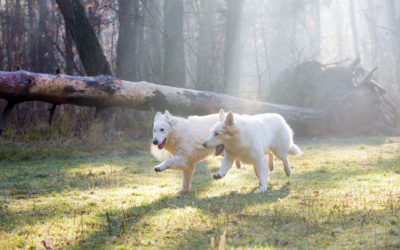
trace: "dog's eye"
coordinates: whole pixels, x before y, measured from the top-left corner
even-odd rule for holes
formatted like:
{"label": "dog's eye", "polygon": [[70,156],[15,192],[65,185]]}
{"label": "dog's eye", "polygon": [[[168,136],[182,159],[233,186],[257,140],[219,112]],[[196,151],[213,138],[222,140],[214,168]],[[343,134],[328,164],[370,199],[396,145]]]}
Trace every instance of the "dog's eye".
{"label": "dog's eye", "polygon": [[165,130],[162,128],[159,130],[162,132]]}
{"label": "dog's eye", "polygon": [[216,133],[215,131],[214,136],[219,136],[220,135],[217,131]]}

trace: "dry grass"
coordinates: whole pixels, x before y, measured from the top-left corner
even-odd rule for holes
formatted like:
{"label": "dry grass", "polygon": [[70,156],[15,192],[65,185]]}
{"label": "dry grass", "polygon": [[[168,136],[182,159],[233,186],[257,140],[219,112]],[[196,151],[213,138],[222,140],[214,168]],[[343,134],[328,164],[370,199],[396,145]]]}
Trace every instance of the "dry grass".
{"label": "dry grass", "polygon": [[211,159],[197,165],[191,192],[184,196],[178,196],[173,193],[180,188],[181,178],[179,172],[167,171],[156,175],[151,168],[157,163],[148,152],[146,144],[125,142],[97,147],[77,143],[61,144],[11,144],[4,141],[0,143],[0,245],[4,248],[43,248],[41,241],[54,248],[175,248],[210,248],[212,244],[217,248],[324,248],[400,248],[400,138],[374,138],[368,139],[305,141],[299,143],[305,153],[303,157],[290,159],[293,174],[289,179],[285,177],[280,161],[270,176],[269,189],[266,194],[255,194],[257,182],[251,166],[231,170],[224,179],[216,181],[210,176],[219,168],[220,158]]}

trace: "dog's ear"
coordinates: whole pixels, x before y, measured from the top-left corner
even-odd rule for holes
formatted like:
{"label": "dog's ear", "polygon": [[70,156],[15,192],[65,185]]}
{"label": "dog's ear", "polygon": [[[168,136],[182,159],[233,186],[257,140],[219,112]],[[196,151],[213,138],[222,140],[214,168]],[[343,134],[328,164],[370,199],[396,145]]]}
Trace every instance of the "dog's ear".
{"label": "dog's ear", "polygon": [[225,118],[224,108],[223,110],[222,107],[219,111],[219,121],[223,121]]}
{"label": "dog's ear", "polygon": [[227,115],[225,120],[225,124],[228,126],[233,126],[234,124],[234,119],[233,114],[230,110]]}
{"label": "dog's ear", "polygon": [[167,121],[169,121],[171,117],[170,118],[170,114],[168,110],[165,110],[164,115]]}
{"label": "dog's ear", "polygon": [[171,125],[171,126],[176,124],[177,122],[177,120],[172,118],[172,117],[168,110],[165,110],[164,117],[165,115],[165,118],[169,125]]}
{"label": "dog's ear", "polygon": [[161,117],[162,113],[161,115],[161,112],[157,112],[155,116],[155,120],[156,119],[160,117]]}

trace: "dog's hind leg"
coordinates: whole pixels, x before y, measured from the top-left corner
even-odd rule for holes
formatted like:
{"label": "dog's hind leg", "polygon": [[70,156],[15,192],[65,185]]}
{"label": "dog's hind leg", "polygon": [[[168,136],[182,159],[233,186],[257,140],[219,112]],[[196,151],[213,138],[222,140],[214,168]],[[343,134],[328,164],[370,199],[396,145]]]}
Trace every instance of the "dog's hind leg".
{"label": "dog's hind leg", "polygon": [[238,170],[239,168],[240,170],[241,165],[241,161],[239,160],[235,160],[235,164]]}
{"label": "dog's hind leg", "polygon": [[261,193],[267,191],[268,183],[268,177],[269,177],[267,165],[266,161],[263,155],[262,156],[255,160],[254,165],[255,170],[257,169],[259,174],[258,179],[259,177],[259,188],[257,191],[257,193]]}
{"label": "dog's hind leg", "polygon": [[269,158],[268,161],[268,166],[270,171],[273,171],[274,169],[274,157],[272,152],[270,151],[268,151]]}
{"label": "dog's hind leg", "polygon": [[259,178],[259,170],[256,164],[253,165],[253,166],[256,177]]}
{"label": "dog's hind leg", "polygon": [[177,194],[183,194],[188,192],[190,188],[190,185],[192,177],[194,170],[194,165],[189,165],[187,168],[182,171],[182,189],[178,191],[177,190]]}
{"label": "dog's hind leg", "polygon": [[287,158],[287,154],[285,153],[281,153],[277,152],[277,157],[281,159],[283,163],[284,169],[284,171],[287,177],[289,177],[291,174],[291,169]]}
{"label": "dog's hind leg", "polygon": [[291,169],[288,161],[287,156],[282,159],[284,167],[284,170],[287,177],[290,177],[291,173]]}

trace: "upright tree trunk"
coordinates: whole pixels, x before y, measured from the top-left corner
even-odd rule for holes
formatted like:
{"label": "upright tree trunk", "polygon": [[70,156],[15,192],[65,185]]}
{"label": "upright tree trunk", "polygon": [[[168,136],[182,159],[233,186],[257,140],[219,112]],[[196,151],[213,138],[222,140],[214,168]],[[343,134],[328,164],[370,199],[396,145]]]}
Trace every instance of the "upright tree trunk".
{"label": "upright tree trunk", "polygon": [[15,12],[14,16],[15,34],[14,32],[15,40],[14,48],[15,54],[15,66],[18,68],[22,68],[24,63],[23,52],[24,54],[24,26],[23,28],[24,22],[24,11],[21,5],[21,1],[19,0],[15,0]]}
{"label": "upright tree trunk", "polygon": [[160,19],[161,8],[161,4],[159,0],[152,0],[148,2],[148,7],[145,13],[146,14],[145,21],[150,24],[147,27],[148,36],[148,40],[151,41],[148,45],[149,51],[149,56],[145,58],[150,62],[146,64],[147,70],[149,74],[148,78],[155,83],[160,83],[162,76],[162,42],[160,25],[161,17]]}
{"label": "upright tree trunk", "polygon": [[234,95],[237,95],[240,82],[240,58],[241,26],[242,12],[244,0],[228,0],[227,10],[226,29],[225,41],[224,62],[224,85],[226,93]]}
{"label": "upright tree trunk", "polygon": [[343,16],[342,18],[341,8],[336,7],[336,20],[337,18],[336,27],[336,32],[338,48],[337,49],[337,56],[341,61],[343,58],[343,54],[344,56],[343,49],[343,34],[342,30],[343,26],[343,20],[342,22]]}
{"label": "upright tree trunk", "polygon": [[73,46],[73,42],[71,34],[67,28],[65,28],[65,39],[64,43],[65,47],[65,54],[66,68],[65,70],[67,74],[72,75],[74,74],[74,59]]}
{"label": "upright tree trunk", "polygon": [[14,65],[14,59],[13,61],[14,56],[13,45],[15,41],[14,40],[14,32],[13,34],[14,28],[13,20],[14,18],[14,8],[13,1],[7,0],[6,0],[6,4],[5,18],[7,18],[6,33],[7,34],[6,43],[7,64],[7,69],[12,72]]}
{"label": "upright tree trunk", "polygon": [[59,8],[64,18],[66,26],[71,33],[87,75],[96,75],[100,74],[111,75],[111,71],[108,63],[103,53],[103,51],[86,15],[85,11],[79,0],[56,0]]}
{"label": "upright tree trunk", "polygon": [[354,0],[349,0],[350,7],[350,11],[351,27],[353,35],[353,41],[354,51],[357,57],[358,55],[359,57],[359,50],[358,39],[358,35],[357,24],[355,14],[355,5]]}
{"label": "upright tree trunk", "polygon": [[[267,75],[267,79],[265,84],[262,84],[259,95],[260,96],[260,100],[264,99],[270,91],[269,91],[272,81],[272,76],[270,60],[269,49],[267,38],[268,34],[266,34],[265,27],[265,20],[263,14],[261,14],[261,33],[263,44],[264,57],[265,61],[265,65],[266,69],[265,70],[265,74]],[[261,13],[265,13],[265,5],[263,2],[263,0],[259,0],[260,4],[260,11]]]}
{"label": "upright tree trunk", "polygon": [[399,39],[400,35],[400,21],[398,15],[397,17],[395,1],[393,0],[386,0],[386,13],[388,21],[390,28],[392,31],[391,38],[392,36],[392,49],[394,52],[394,59],[396,63],[395,69],[394,70],[394,74],[396,78],[397,87],[400,94],[400,43]]}
{"label": "upright tree trunk", "polygon": [[213,73],[213,68],[215,67],[214,63],[215,43],[215,34],[214,30],[215,14],[215,0],[202,0],[200,3],[199,28],[199,35],[197,47],[197,78],[195,88],[201,90],[211,90],[215,89],[215,77]]}
{"label": "upright tree trunk", "polygon": [[320,59],[321,49],[321,6],[320,0],[316,0],[314,4],[315,4],[314,12],[315,24],[315,37],[314,50],[315,52],[314,57],[318,60]]}
{"label": "upright tree trunk", "polygon": [[117,76],[122,79],[134,81],[135,77],[135,66],[137,58],[137,43],[136,20],[138,5],[139,0],[118,0],[119,8],[119,12],[118,16],[119,22],[119,34],[117,46]]}
{"label": "upright tree trunk", "polygon": [[163,74],[163,80],[164,84],[173,86],[182,87],[185,85],[185,64],[184,55],[183,20],[183,0],[168,0],[164,2],[164,27],[163,31],[164,49]]}
{"label": "upright tree trunk", "polygon": [[57,67],[55,64],[55,60],[52,49],[53,45],[50,39],[49,35],[49,31],[47,23],[49,22],[50,14],[48,7],[48,0],[38,0],[39,14],[39,23],[38,30],[39,28],[38,41],[38,61],[36,64],[36,71],[42,73],[54,73]]}
{"label": "upright tree trunk", "polygon": [[[5,36],[4,19],[4,15],[0,16],[0,70],[4,70],[4,61],[3,61],[5,56],[4,54],[5,40]],[[0,0],[0,5],[2,4],[2,0]]]}
{"label": "upright tree trunk", "polygon": [[[369,6],[366,12],[366,17],[368,24],[370,41],[371,45],[371,59],[372,65],[377,65],[378,58],[379,52],[379,37],[376,22],[376,16],[374,10],[374,5],[373,1],[369,0],[368,3]],[[377,76],[377,74],[374,75]]]}
{"label": "upright tree trunk", "polygon": [[35,25],[35,14],[36,4],[36,0],[35,0],[28,1],[29,23],[29,26],[30,30],[29,35],[30,33],[30,48],[29,55],[30,67],[27,68],[30,70],[35,71],[37,67],[36,65],[38,64],[37,60],[37,54],[38,56],[37,49],[38,35],[35,31],[38,29]]}
{"label": "upright tree trunk", "polygon": [[147,5],[146,7],[147,1],[145,0],[141,0],[141,5],[138,6],[137,14],[136,18],[137,22],[136,21],[137,42],[137,56],[136,54],[137,59],[135,62],[135,81],[143,80],[143,69],[144,53],[145,49],[144,42],[144,10],[147,9]]}

